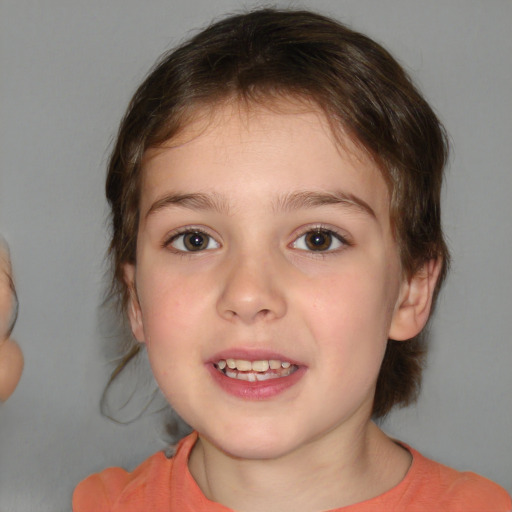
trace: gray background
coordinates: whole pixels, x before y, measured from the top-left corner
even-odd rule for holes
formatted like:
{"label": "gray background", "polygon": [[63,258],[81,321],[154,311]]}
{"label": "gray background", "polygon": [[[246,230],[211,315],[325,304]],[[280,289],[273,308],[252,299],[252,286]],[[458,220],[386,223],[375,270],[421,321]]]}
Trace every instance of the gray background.
{"label": "gray background", "polygon": [[[21,308],[15,335],[25,351],[26,367],[20,386],[8,403],[0,406],[0,511],[67,511],[73,486],[85,476],[108,465],[132,466],[163,446],[161,418],[153,413],[127,426],[120,426],[100,416],[98,402],[109,373],[112,354],[105,317],[100,307],[105,286],[106,210],[103,194],[104,169],[110,143],[131,94],[157,56],[215,16],[256,3],[231,0],[109,0],[0,0],[0,230],[11,244]],[[447,127],[454,145],[444,198],[444,222],[454,262],[433,326],[431,351],[421,399],[416,407],[396,412],[384,424],[389,433],[415,446],[427,455],[459,469],[471,469],[495,480],[512,492],[512,354],[510,336],[512,329],[512,224],[511,219],[512,163],[512,35],[512,3],[508,0],[322,0],[278,3],[316,8],[366,32],[391,50],[410,70]]]}

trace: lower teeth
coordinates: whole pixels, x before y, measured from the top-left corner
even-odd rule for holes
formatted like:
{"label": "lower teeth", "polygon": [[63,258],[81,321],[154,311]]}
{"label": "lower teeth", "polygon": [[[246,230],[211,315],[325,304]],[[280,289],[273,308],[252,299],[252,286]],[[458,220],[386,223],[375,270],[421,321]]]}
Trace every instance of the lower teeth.
{"label": "lower teeth", "polygon": [[278,378],[287,377],[297,369],[296,365],[292,365],[288,368],[284,369],[284,368],[277,371],[258,372],[252,371],[248,371],[246,372],[234,370],[227,368],[219,371],[227,376],[227,377],[250,382],[264,381]]}

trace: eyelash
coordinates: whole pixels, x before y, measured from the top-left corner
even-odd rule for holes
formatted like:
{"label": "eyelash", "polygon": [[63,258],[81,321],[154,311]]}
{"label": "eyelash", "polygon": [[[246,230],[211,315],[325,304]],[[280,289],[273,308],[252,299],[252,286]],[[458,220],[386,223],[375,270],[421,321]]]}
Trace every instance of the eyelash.
{"label": "eyelash", "polygon": [[[324,256],[328,253],[335,253],[341,250],[345,247],[349,247],[353,245],[348,239],[337,232],[324,226],[320,226],[309,227],[300,233],[289,245],[289,247],[317,256]],[[214,237],[201,228],[197,228],[193,227],[185,227],[174,232],[162,242],[162,248],[167,248],[180,255],[190,255],[195,252],[199,253],[219,248],[220,244]],[[315,235],[321,235],[329,237],[329,248],[316,250],[309,248],[296,247],[302,238],[312,234]],[[183,248],[174,247],[172,244],[186,235],[197,235],[207,240],[207,246],[196,250],[188,250],[185,246],[186,242],[182,240],[181,244]],[[339,246],[331,249],[331,245],[339,243]],[[213,241],[216,247],[209,247]]]}
{"label": "eyelash", "polygon": [[[290,245],[294,248],[311,254],[311,255],[324,257],[331,253],[336,253],[345,248],[353,245],[351,241],[336,231],[327,227],[320,225],[312,227],[309,227],[297,236]],[[318,235],[330,236],[329,247],[323,250],[317,250],[297,247],[299,240],[311,234]],[[338,247],[331,248],[332,244],[340,243]]]}
{"label": "eyelash", "polygon": [[[216,241],[215,238],[208,233],[204,230],[199,228],[189,227],[185,227],[174,232],[163,242],[162,247],[170,249],[177,254],[184,255],[189,255],[195,252],[203,252],[206,250],[212,250],[207,248],[208,247],[212,241],[218,245],[216,246],[220,246],[219,242]],[[173,242],[176,242],[180,237],[184,237],[186,235],[198,235],[208,240],[207,247],[203,249],[198,249],[197,251],[178,248],[172,246]],[[186,242],[182,241],[182,245]]]}

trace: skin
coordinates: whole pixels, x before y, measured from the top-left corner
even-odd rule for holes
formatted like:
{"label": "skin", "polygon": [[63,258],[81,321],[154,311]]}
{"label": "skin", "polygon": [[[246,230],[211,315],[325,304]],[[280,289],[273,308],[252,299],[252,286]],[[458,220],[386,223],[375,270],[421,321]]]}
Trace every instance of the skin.
{"label": "skin", "polygon": [[17,302],[12,283],[11,266],[8,251],[4,242],[0,238],[0,402],[6,401],[14,391],[21,377],[23,366],[23,356],[21,350],[15,341],[9,337],[13,326],[14,313]]}
{"label": "skin", "polygon": [[[411,461],[409,453],[389,439],[370,420],[375,386],[388,337],[406,340],[417,334],[427,320],[438,266],[432,261],[413,279],[404,279],[389,219],[389,193],[378,169],[346,136],[341,146],[333,136],[324,115],[311,106],[283,100],[272,108],[227,104],[217,108],[209,118],[192,121],[175,141],[146,155],[141,196],[136,265],[125,265],[126,280],[132,291],[129,314],[135,338],[145,343],[156,380],[173,408],[200,433],[189,462],[190,471],[207,497],[239,511],[266,510],[317,511],[356,503],[378,495],[396,485],[405,476]],[[234,396],[218,386],[210,371],[217,354],[241,349],[249,354],[272,351],[297,364],[303,373],[294,385],[273,397],[258,400]],[[329,230],[332,243],[326,250],[314,251],[305,244],[307,234],[319,229]],[[200,230],[208,242],[203,251],[187,252],[181,231]],[[205,195],[210,201],[184,201],[182,195]],[[338,202],[326,201],[326,194],[340,198]]]}

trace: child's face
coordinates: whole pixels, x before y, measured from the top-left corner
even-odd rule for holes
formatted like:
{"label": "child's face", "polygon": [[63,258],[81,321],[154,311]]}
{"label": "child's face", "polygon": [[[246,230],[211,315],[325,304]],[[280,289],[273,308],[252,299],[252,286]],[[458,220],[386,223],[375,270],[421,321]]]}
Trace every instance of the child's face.
{"label": "child's face", "polygon": [[[378,169],[346,140],[343,149],[336,142],[322,113],[295,108],[284,112],[254,106],[249,112],[232,105],[219,108],[210,124],[199,120],[189,125],[173,146],[150,152],[145,160],[136,267],[126,266],[127,282],[135,281],[138,300],[133,297],[129,312],[136,338],[145,342],[156,379],[170,403],[185,420],[213,444],[236,457],[276,457],[307,445],[311,441],[359,429],[369,421],[377,376],[403,288],[399,257],[390,227],[388,190]],[[240,360],[229,376],[216,367],[229,359]],[[259,371],[242,371],[252,362]],[[265,370],[269,364],[281,368]]]}

